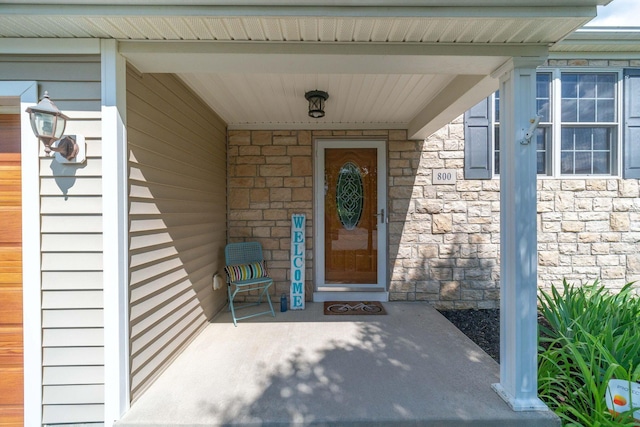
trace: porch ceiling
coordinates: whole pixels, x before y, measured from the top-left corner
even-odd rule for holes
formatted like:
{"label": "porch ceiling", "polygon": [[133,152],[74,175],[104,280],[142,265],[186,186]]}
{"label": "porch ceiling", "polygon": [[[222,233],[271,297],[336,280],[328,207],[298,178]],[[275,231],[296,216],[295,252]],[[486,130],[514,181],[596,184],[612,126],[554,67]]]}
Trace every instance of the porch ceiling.
{"label": "porch ceiling", "polygon": [[[410,138],[425,138],[497,88],[497,82],[489,76],[511,57],[545,58],[549,47],[593,18],[598,6],[611,0],[352,0],[348,1],[284,0],[266,2],[255,0],[198,0],[62,1],[6,0],[0,11],[0,38],[111,38],[120,40],[121,53],[141,72],[175,73],[226,121],[230,129],[310,129],[395,128],[408,129]],[[329,92],[325,118],[311,120],[306,113],[305,91],[316,89]]]}

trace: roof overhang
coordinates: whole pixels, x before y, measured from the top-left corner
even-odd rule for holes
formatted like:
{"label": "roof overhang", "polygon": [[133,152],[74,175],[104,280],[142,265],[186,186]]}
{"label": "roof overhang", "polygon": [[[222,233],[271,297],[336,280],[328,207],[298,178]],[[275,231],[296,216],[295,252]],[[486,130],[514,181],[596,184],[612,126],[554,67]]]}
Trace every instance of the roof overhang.
{"label": "roof overhang", "polygon": [[[339,1],[297,0],[264,1],[252,0],[111,0],[52,0],[44,4],[37,0],[10,0],[4,2],[0,15],[0,36],[14,40],[29,38],[78,39],[107,38],[119,40],[120,52],[142,73],[175,73],[197,93],[234,129],[332,129],[373,128],[408,129],[409,138],[424,138],[496,89],[498,84],[490,75],[512,57],[525,57],[545,61],[548,48],[596,16],[596,5],[605,5],[609,0],[363,0]],[[318,120],[307,117],[304,92],[315,88],[331,93],[324,118]],[[8,39],[0,40],[0,53],[16,53]]]}
{"label": "roof overhang", "polygon": [[611,59],[622,58],[626,60],[640,59],[640,27],[586,27],[569,35],[559,43],[553,45],[550,49],[550,58],[581,58],[585,59],[598,58],[604,58]]}

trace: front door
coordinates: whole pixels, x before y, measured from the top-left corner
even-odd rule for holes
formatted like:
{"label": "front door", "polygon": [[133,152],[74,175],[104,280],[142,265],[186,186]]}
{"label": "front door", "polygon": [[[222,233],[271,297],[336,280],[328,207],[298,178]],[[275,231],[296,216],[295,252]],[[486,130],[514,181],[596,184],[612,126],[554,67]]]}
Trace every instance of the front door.
{"label": "front door", "polygon": [[316,217],[315,226],[318,245],[316,249],[316,291],[313,299],[318,301],[338,298],[347,300],[360,299],[386,300],[386,156],[384,141],[323,141],[316,143]]}

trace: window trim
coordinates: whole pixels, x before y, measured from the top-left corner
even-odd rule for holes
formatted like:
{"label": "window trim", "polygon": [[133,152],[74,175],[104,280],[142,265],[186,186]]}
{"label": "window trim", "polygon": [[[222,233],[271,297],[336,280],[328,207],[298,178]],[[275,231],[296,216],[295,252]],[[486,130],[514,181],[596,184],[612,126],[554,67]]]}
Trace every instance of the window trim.
{"label": "window trim", "polygon": [[[599,67],[560,67],[554,68],[542,67],[536,72],[552,72],[553,105],[552,114],[552,158],[553,168],[549,178],[567,179],[620,178],[622,160],[621,151],[623,122],[622,124],[623,68]],[[578,127],[615,127],[613,134],[615,141],[611,148],[611,155],[615,158],[611,163],[611,174],[573,174],[562,175],[561,170],[561,135],[563,127],[561,105],[562,101],[561,92],[561,78],[563,73],[594,74],[612,74],[617,76],[615,92],[616,99],[615,106],[615,122],[566,122],[567,126]]]}
{"label": "window trim", "polygon": [[[549,116],[550,122],[540,122],[550,128],[550,138],[547,156],[547,172],[543,174],[538,174],[536,178],[545,179],[609,179],[622,178],[623,164],[623,145],[624,111],[624,69],[620,67],[578,67],[564,66],[560,67],[538,67],[535,74],[546,73],[551,75],[550,88],[550,111]],[[612,133],[615,140],[611,148],[611,174],[582,174],[562,175],[561,170],[561,135],[563,126],[561,106],[562,102],[561,89],[562,75],[567,73],[578,74],[611,74],[616,76],[615,87],[615,122],[567,122],[566,126],[581,127],[603,127],[616,128]],[[491,149],[494,160],[496,153],[496,147],[495,130],[500,124],[493,117],[490,124],[491,130]],[[496,179],[500,177],[495,164],[491,170],[492,178]],[[491,96],[491,106],[495,112],[496,97],[494,92]]]}

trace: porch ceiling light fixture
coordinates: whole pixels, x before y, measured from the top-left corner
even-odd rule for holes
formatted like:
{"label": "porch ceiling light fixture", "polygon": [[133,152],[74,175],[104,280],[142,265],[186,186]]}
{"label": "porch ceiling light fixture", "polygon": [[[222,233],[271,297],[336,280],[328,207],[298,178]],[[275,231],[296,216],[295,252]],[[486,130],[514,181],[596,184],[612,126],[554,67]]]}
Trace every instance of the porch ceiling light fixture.
{"label": "porch ceiling light fixture", "polygon": [[79,151],[79,147],[74,138],[62,138],[67,122],[69,118],[61,112],[50,98],[47,91],[37,105],[26,109],[30,116],[30,121],[32,129],[35,135],[44,145],[46,155],[50,157],[52,151],[57,152],[67,160],[71,160],[75,158]]}
{"label": "porch ceiling light fixture", "polygon": [[309,103],[309,108],[308,115],[313,118],[321,118],[325,116],[324,105],[329,96],[327,92],[318,90],[314,90],[305,93],[305,97]]}

